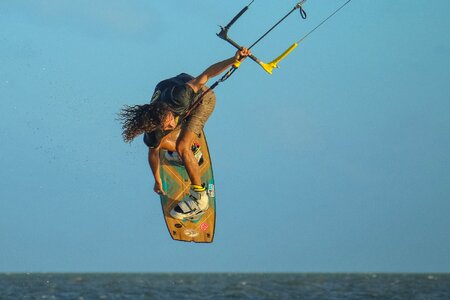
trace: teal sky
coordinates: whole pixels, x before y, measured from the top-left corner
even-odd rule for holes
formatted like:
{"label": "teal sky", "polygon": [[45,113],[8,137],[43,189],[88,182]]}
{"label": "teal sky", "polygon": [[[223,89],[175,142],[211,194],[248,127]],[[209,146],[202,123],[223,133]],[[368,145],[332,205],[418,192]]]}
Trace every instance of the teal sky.
{"label": "teal sky", "polygon": [[[162,215],[159,199],[153,192],[153,180],[146,160],[147,150],[140,137],[130,145],[123,143],[116,115],[122,105],[148,103],[156,82],[184,71],[196,76],[211,64],[234,55],[234,48],[215,36],[219,25],[225,25],[249,1],[96,1],[17,0],[0,2],[0,249],[0,272],[283,272],[450,272],[450,25],[448,1],[385,1],[354,0],[304,41],[270,76],[249,59],[230,79],[217,88],[218,105],[205,130],[213,159],[217,197],[217,226],[214,244],[204,245],[175,242],[169,236]],[[303,21],[296,12],[253,49],[254,55],[269,62],[346,1],[308,1],[303,5],[309,16]],[[295,1],[255,1],[248,12],[230,29],[229,36],[247,46],[295,5]]]}

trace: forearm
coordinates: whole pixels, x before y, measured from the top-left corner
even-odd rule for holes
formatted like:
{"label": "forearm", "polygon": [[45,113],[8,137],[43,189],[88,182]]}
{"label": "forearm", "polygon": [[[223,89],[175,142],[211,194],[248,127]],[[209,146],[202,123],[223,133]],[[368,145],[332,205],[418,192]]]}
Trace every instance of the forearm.
{"label": "forearm", "polygon": [[233,65],[237,60],[235,56],[232,57],[212,65],[208,68],[201,74],[197,77],[187,83],[193,88],[193,90],[196,92],[202,88],[207,82],[210,79],[220,74]]}
{"label": "forearm", "polygon": [[154,148],[156,149],[149,148],[148,159],[148,160],[155,182],[159,182],[161,181],[160,172],[160,165],[159,152],[159,148]]}
{"label": "forearm", "polygon": [[225,60],[224,60],[212,65],[208,68],[200,75],[187,83],[194,91],[194,92],[198,92],[206,83],[210,79],[220,74],[237,62],[244,60],[247,56],[251,54],[250,50],[246,48],[238,50],[234,56]]}
{"label": "forearm", "polygon": [[[237,60],[235,56],[232,57],[214,64],[205,70],[201,75],[202,76],[204,81],[203,84],[205,84],[208,79],[212,78],[220,74],[233,65],[236,61]],[[202,79],[201,82],[202,84]]]}

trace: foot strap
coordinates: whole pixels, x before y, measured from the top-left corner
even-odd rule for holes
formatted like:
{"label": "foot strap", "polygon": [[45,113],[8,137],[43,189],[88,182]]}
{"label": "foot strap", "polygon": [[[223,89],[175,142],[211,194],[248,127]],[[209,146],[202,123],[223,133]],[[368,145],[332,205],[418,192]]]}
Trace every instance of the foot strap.
{"label": "foot strap", "polygon": [[191,189],[196,192],[202,192],[206,190],[205,186],[201,185],[191,185]]}
{"label": "foot strap", "polygon": [[190,200],[186,201],[183,201],[179,202],[177,206],[175,207],[175,211],[179,213],[187,214],[191,214],[197,211],[200,211],[200,209],[196,201]]}

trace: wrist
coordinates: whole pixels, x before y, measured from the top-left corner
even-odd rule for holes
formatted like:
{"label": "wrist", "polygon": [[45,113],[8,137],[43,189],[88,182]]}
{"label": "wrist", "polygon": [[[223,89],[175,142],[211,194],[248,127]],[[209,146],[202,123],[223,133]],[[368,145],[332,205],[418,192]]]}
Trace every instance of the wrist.
{"label": "wrist", "polygon": [[161,183],[162,182],[161,178],[159,174],[154,174],[154,179],[155,183]]}
{"label": "wrist", "polygon": [[232,65],[239,66],[241,62],[239,57],[235,56],[229,59],[229,63],[230,67]]}

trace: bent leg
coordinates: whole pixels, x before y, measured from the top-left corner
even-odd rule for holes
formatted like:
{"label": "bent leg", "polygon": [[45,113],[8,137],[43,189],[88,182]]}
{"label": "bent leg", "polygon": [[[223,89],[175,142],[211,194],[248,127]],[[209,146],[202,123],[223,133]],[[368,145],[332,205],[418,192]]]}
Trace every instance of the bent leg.
{"label": "bent leg", "polygon": [[195,138],[196,138],[197,134],[185,128],[184,127],[177,140],[176,145],[176,150],[181,157],[189,177],[192,185],[196,185],[200,186],[202,185],[199,167],[198,165],[198,161],[195,157],[191,149],[193,143]]}
{"label": "bent leg", "polygon": [[175,131],[162,138],[160,146],[163,149],[174,152],[176,152],[176,144],[179,132]]}

